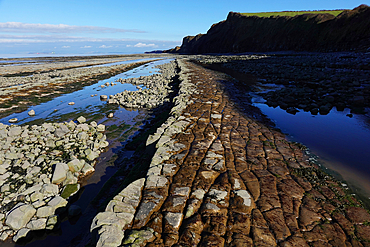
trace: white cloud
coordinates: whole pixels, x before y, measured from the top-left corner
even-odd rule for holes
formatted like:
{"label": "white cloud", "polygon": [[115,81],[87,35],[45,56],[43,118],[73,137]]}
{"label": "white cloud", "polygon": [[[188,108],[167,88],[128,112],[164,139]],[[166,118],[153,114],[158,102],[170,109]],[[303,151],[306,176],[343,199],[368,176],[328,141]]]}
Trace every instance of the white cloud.
{"label": "white cloud", "polygon": [[85,46],[79,48],[85,48],[83,49],[87,48],[91,48],[92,46],[85,45]]}
{"label": "white cloud", "polygon": [[70,48],[70,46],[62,46],[62,48],[67,49],[65,48]]}
{"label": "white cloud", "polygon": [[104,45],[100,45],[102,46],[99,46],[99,48],[111,48],[113,46],[109,45],[111,46]]}
{"label": "white cloud", "polygon": [[150,44],[140,43],[136,43],[138,44],[134,45],[134,47],[140,47],[138,48],[147,47],[158,47],[154,44]]}
{"label": "white cloud", "polygon": [[125,29],[105,27],[91,26],[80,26],[60,24],[54,25],[56,24],[35,24],[31,23],[11,22],[0,22],[0,32],[5,32],[38,33],[96,33],[123,33],[128,32],[141,33],[145,33],[147,32],[135,29]]}

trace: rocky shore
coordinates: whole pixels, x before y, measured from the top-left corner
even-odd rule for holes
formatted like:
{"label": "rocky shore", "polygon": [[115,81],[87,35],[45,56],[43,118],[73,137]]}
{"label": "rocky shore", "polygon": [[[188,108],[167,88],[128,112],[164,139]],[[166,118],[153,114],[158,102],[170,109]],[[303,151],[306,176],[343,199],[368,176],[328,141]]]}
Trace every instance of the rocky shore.
{"label": "rocky shore", "polygon": [[[129,83],[137,86],[138,91],[130,91],[126,90],[117,94],[109,96],[108,104],[118,104],[124,107],[131,108],[145,108],[149,109],[157,107],[167,100],[166,98],[170,92],[172,92],[171,88],[169,84],[174,76],[176,75],[176,71],[177,65],[175,61],[170,62],[163,65],[157,66],[160,70],[160,74],[156,74],[149,76],[142,76],[138,78],[118,79],[117,82],[124,83]],[[145,87],[144,89],[141,87]]]}
{"label": "rocky shore", "polygon": [[[105,148],[109,145],[104,134],[105,126],[94,122],[87,124],[85,118],[81,116],[76,122],[56,123],[45,123],[41,125],[21,126],[0,124],[0,206],[0,240],[3,241],[12,236],[15,242],[20,238],[27,236],[28,232],[34,230],[53,229],[58,222],[58,214],[64,211],[68,203],[67,199],[78,191],[80,187],[78,183],[79,179],[94,171],[95,160]],[[67,212],[72,216],[80,213],[79,208],[72,205]]]}
{"label": "rocky shore", "polygon": [[145,178],[138,179],[125,188],[110,201],[104,212],[99,213],[92,222],[91,229],[97,246],[311,246],[370,246],[370,215],[345,187],[309,162],[302,150],[302,146],[287,141],[282,133],[261,123],[239,110],[236,104],[230,98],[224,86],[232,86],[224,75],[203,68],[187,61],[179,60],[180,74],[180,92],[168,121],[159,128],[147,141],[148,146],[155,144],[156,152],[152,158]]}
{"label": "rocky shore", "polygon": [[[199,61],[205,64],[221,64],[226,68],[238,71],[242,73],[251,75],[257,78],[257,83],[253,86],[265,89],[270,89],[269,92],[262,92],[258,94],[266,100],[267,105],[284,109],[289,113],[294,114],[300,111],[308,111],[315,115],[318,114],[328,114],[334,106],[338,111],[349,107],[354,113],[363,113],[365,108],[370,106],[370,66],[369,68],[370,57],[370,53],[307,53],[305,54],[287,53],[283,54],[232,56],[202,56],[198,57]],[[269,87],[269,85],[280,85],[283,87],[277,88]]]}
{"label": "rocky shore", "polygon": [[[148,62],[152,57],[154,61],[156,56],[144,55],[140,56],[104,59],[73,61],[68,60],[54,64],[52,63],[41,64],[37,66],[29,66],[25,71],[30,74],[26,76],[18,73],[12,74],[7,74],[4,67],[0,67],[0,116],[5,116],[18,111],[22,111],[33,105],[40,103],[57,96],[65,93],[78,90],[100,79],[108,78],[112,76],[123,72]],[[149,59],[144,61],[124,64],[103,65],[105,64],[126,61],[132,59]],[[23,67],[21,64],[16,66],[7,66],[12,68],[16,71]],[[96,64],[105,66],[91,66]]]}

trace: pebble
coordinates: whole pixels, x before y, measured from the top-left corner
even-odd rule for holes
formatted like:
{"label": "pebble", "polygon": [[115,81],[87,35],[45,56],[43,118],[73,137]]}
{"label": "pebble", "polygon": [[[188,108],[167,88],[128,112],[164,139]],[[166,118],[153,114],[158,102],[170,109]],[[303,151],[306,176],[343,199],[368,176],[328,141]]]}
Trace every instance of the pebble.
{"label": "pebble", "polygon": [[35,115],[35,111],[34,110],[30,110],[28,113],[29,116],[34,116]]}

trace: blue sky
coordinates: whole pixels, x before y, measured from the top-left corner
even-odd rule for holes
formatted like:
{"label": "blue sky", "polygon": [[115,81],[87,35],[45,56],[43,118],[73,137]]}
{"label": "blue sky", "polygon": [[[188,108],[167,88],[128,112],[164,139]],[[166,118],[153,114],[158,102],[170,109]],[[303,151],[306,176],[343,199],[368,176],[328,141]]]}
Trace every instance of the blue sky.
{"label": "blue sky", "polygon": [[207,32],[211,25],[225,19],[229,11],[240,12],[262,12],[292,10],[352,9],[361,4],[370,5],[370,0],[359,1],[355,0],[312,0],[308,1],[286,0],[275,1],[271,0],[171,0],[103,0],[99,1],[91,0],[0,0],[0,54],[21,54],[36,53],[77,54],[138,53],[146,51],[171,48],[180,45],[184,36]]}

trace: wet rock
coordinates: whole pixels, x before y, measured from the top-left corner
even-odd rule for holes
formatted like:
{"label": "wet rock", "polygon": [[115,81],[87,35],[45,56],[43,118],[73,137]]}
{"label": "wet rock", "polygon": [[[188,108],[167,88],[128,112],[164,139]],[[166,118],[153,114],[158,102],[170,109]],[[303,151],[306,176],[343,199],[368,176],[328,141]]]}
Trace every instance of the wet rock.
{"label": "wet rock", "polygon": [[80,206],[76,205],[71,205],[68,209],[68,215],[74,217],[72,216],[76,216],[80,214],[81,214],[82,210]]}
{"label": "wet rock", "polygon": [[10,123],[14,123],[18,122],[18,119],[16,118],[12,118],[7,121]]}
{"label": "wet rock", "polygon": [[35,111],[34,110],[30,110],[28,113],[29,116],[35,116]]}
{"label": "wet rock", "polygon": [[85,123],[86,122],[86,118],[82,116],[81,115],[78,119],[77,117],[77,122],[81,124],[81,123]]}

